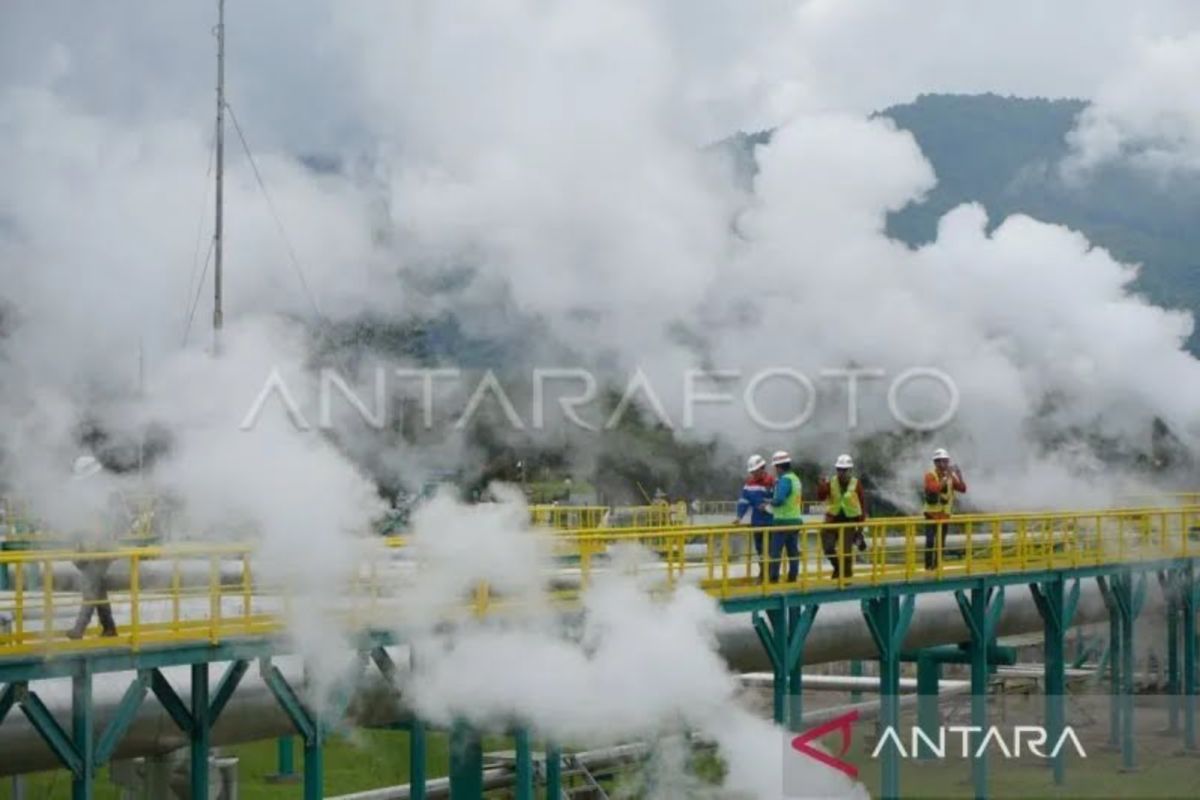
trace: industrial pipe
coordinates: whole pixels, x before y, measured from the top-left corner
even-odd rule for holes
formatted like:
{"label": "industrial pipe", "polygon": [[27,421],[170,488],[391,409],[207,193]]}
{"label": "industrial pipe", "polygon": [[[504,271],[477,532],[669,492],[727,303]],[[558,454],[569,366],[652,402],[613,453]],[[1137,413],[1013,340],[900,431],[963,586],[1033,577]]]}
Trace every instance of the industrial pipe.
{"label": "industrial pipe", "polygon": [[[211,744],[217,747],[293,734],[291,724],[260,677],[252,671],[247,674],[212,732]],[[817,615],[804,649],[805,664],[874,658],[876,650],[857,602],[824,603]],[[911,649],[962,642],[970,638],[952,593],[919,594],[904,648]],[[117,758],[158,755],[187,745],[187,741],[153,697],[147,697],[116,753]],[[35,731],[19,714],[11,714],[0,728],[0,776],[55,768],[60,766]],[[748,614],[731,614],[722,618],[715,633],[721,653],[732,671],[739,673],[772,669]],[[404,721],[409,713],[375,671],[367,671],[370,678],[362,685],[349,711],[350,720],[359,726],[382,725]],[[1043,622],[1028,590],[1009,590],[997,630],[999,637],[1042,631]],[[133,674],[109,673],[93,677],[93,703],[98,731],[111,720]],[[69,680],[31,681],[30,686],[56,716],[70,715],[71,687]],[[1083,585],[1072,626],[1108,619],[1099,589],[1089,582]],[[303,666],[297,656],[275,658],[288,681],[298,688],[302,685]],[[163,670],[182,698],[190,695],[190,672],[186,667]],[[223,665],[214,665],[213,678],[218,678]],[[407,664],[405,657],[396,657],[397,665]],[[1145,613],[1151,613],[1150,599],[1150,595]]]}

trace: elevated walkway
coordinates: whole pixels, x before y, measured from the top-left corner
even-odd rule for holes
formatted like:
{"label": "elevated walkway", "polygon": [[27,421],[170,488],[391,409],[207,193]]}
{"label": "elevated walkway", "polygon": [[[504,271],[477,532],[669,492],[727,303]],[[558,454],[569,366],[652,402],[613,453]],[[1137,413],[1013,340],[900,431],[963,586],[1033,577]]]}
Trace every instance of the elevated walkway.
{"label": "elevated walkway", "polygon": [[[547,532],[558,558],[543,570],[545,597],[565,614],[574,613],[587,589],[613,571],[635,575],[649,592],[666,595],[682,585],[698,586],[730,614],[747,613],[773,676],[775,720],[786,725],[803,721],[801,672],[810,632],[821,606],[854,603],[869,633],[881,669],[881,720],[895,722],[899,709],[899,669],[920,596],[953,598],[954,624],[938,621],[972,666],[972,691],[986,693],[991,657],[1006,609],[1021,595],[1042,619],[1048,728],[1061,727],[1066,673],[1062,632],[1075,621],[1084,581],[1093,581],[1108,611],[1114,649],[1114,694],[1132,695],[1132,629],[1151,585],[1160,585],[1169,617],[1183,642],[1176,676],[1178,695],[1196,697],[1196,618],[1200,541],[1200,506],[1173,505],[1153,508],[963,516],[934,527],[921,518],[881,518],[856,527],[807,523],[797,532],[796,580],[787,580],[787,558],[779,558],[783,580],[771,582],[753,543],[762,532],[745,526],[707,525],[588,528]],[[327,726],[337,722],[314,712],[294,687],[299,673],[281,671],[277,660],[294,649],[285,635],[288,620],[302,601],[258,563],[256,546],[249,543],[126,546],[101,554],[52,549],[0,552],[8,589],[0,594],[0,725],[17,708],[73,777],[75,797],[89,797],[94,773],[119,747],[147,694],[154,694],[193,751],[197,763],[206,762],[212,731],[254,662],[262,690],[306,743],[306,797],[320,796],[320,751]],[[421,566],[405,537],[361,540],[359,565],[323,595],[337,599],[313,611],[359,653],[353,677],[341,690],[344,710],[366,663],[374,661],[386,685],[401,667],[390,648],[403,645],[407,623],[427,625],[403,599]],[[120,628],[116,637],[65,636],[82,602],[77,575],[81,564],[108,561],[115,588],[108,593]],[[434,614],[445,624],[483,617],[523,614],[521,601],[482,583]],[[129,685],[99,728],[92,698],[94,676],[127,673]],[[57,721],[39,683],[54,678],[70,680],[70,731]],[[1185,746],[1196,749],[1194,702],[1183,707]],[[188,672],[186,688],[177,689],[161,672],[175,666]],[[898,792],[897,764],[884,757],[884,786]],[[833,577],[831,562],[853,561],[853,571]],[[194,791],[200,791],[208,769],[196,769]],[[976,792],[986,793],[986,770],[976,777]],[[986,708],[974,711],[973,724],[986,723]],[[209,663],[224,665],[210,686]],[[1056,761],[1054,775],[1061,781],[1064,766]],[[1131,704],[1119,723],[1133,719]],[[859,531],[865,548],[854,547]]]}

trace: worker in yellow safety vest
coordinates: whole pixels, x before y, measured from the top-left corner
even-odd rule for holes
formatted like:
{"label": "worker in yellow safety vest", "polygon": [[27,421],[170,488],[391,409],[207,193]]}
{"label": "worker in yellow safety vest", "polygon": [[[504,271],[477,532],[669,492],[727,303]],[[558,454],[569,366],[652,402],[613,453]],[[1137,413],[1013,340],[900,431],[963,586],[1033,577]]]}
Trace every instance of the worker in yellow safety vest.
{"label": "worker in yellow safety vest", "polygon": [[783,554],[786,550],[788,558],[788,579],[791,583],[797,580],[799,572],[799,535],[803,520],[802,488],[800,479],[793,469],[791,455],[785,451],[776,451],[772,457],[772,463],[776,470],[777,476],[774,493],[769,502],[774,522],[768,542],[768,577],[771,582],[778,582]]}
{"label": "worker in yellow safety vest", "polygon": [[946,449],[938,448],[933,455],[933,468],[925,473],[923,483],[923,511],[925,519],[930,521],[925,525],[925,569],[930,570],[936,569],[939,563],[939,554],[944,548],[946,534],[949,525],[945,522],[951,518],[956,493],[966,493],[967,487],[958,466],[953,464]]}
{"label": "worker in yellow safety vest", "polygon": [[821,536],[823,549],[832,566],[832,578],[853,577],[853,551],[854,545],[865,550],[865,542],[861,529],[846,523],[862,523],[866,518],[866,501],[861,481],[853,474],[854,462],[849,454],[841,454],[835,462],[835,473],[830,479],[822,479],[818,486],[818,500],[826,502],[825,520],[827,527],[822,530]]}

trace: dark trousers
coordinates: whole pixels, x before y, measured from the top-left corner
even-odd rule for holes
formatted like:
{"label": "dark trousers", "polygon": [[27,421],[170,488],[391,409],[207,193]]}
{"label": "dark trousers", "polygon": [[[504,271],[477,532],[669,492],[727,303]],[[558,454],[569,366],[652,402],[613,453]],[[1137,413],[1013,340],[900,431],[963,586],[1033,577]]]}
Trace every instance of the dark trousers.
{"label": "dark trousers", "polygon": [[[858,528],[849,526],[820,531],[823,549],[832,566],[832,577],[836,579],[842,576],[852,577],[854,560],[853,548],[858,544],[862,534]],[[831,524],[861,522],[861,517],[849,518],[840,513],[835,516],[826,518],[826,522]]]}
{"label": "dark trousers", "polygon": [[751,537],[755,554],[755,563],[758,565],[757,576],[760,580],[765,574],[765,566],[764,553],[766,550],[766,541],[768,534],[767,530],[761,529],[756,529],[752,532]]}
{"label": "dark trousers", "polygon": [[949,519],[944,517],[939,519],[926,515],[928,522],[924,525],[925,545],[924,565],[927,570],[937,569],[939,562],[939,551],[944,551],[945,539],[949,525]]}
{"label": "dark trousers", "polygon": [[76,561],[76,567],[80,570],[82,603],[74,625],[67,635],[72,638],[81,638],[95,613],[99,618],[103,635],[114,636],[117,632],[108,597],[106,582],[106,573],[110,562],[106,560]]}
{"label": "dark trousers", "polygon": [[788,558],[788,578],[789,582],[797,581],[799,570],[799,529],[795,528],[771,530],[769,536],[768,559],[768,577],[770,582],[779,582],[782,555],[786,551]]}

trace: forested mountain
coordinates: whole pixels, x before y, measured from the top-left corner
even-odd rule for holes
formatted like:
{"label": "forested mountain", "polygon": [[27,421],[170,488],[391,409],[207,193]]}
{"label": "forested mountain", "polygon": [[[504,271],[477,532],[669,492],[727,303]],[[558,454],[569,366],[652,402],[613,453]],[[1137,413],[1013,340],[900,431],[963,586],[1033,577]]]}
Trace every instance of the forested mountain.
{"label": "forested mountain", "polygon": [[[1076,229],[1123,261],[1143,264],[1136,288],[1157,304],[1199,312],[1200,299],[1200,176],[1185,177],[1151,174],[1129,165],[1107,165],[1084,175],[1064,176],[1061,166],[1068,151],[1066,136],[1087,104],[1083,101],[1011,98],[989,95],[923,95],[913,102],[879,112],[913,134],[937,173],[938,184],[923,203],[907,207],[889,219],[889,233],[913,245],[932,240],[939,216],[960,203],[975,200],[987,206],[992,226],[1000,223],[1007,215],[1019,212]],[[1194,334],[1188,344],[1193,353],[1200,353],[1200,335]]]}

